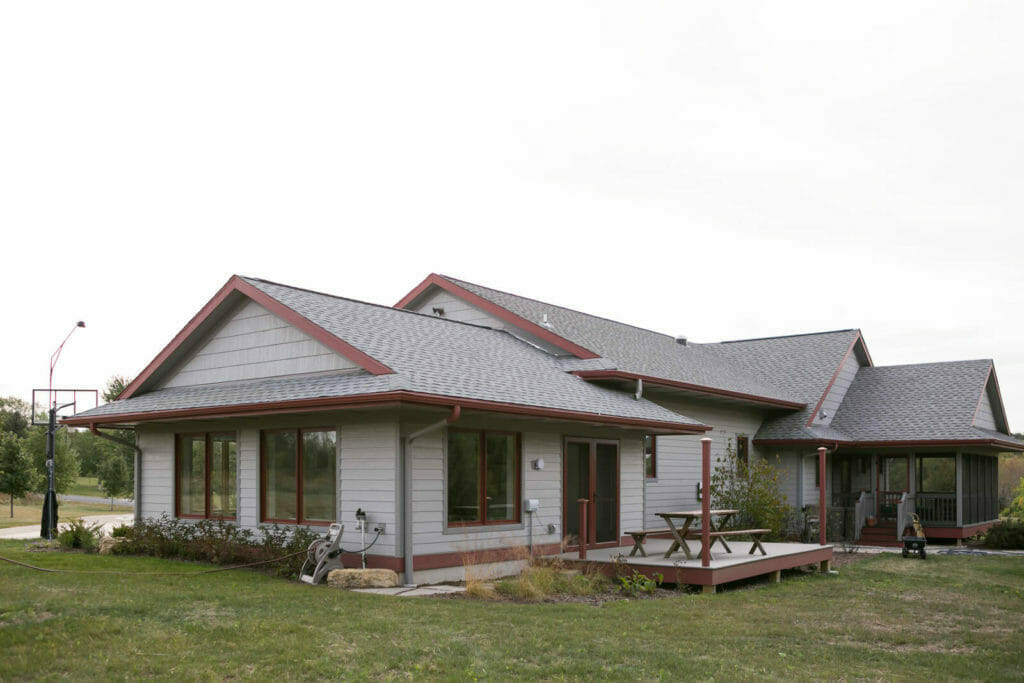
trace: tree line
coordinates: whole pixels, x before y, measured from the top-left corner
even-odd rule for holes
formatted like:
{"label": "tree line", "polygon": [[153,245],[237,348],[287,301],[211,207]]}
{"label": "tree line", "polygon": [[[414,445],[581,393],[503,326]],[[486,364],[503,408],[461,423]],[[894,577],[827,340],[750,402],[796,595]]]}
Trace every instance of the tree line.
{"label": "tree line", "polygon": [[[134,449],[99,437],[85,429],[61,428],[55,436],[55,491],[65,494],[76,482],[79,476],[97,477],[102,492],[109,498],[134,495]],[[46,464],[46,426],[31,424],[32,406],[27,402],[15,397],[0,397],[0,492],[10,497],[10,513],[13,518],[14,500],[34,492],[45,493],[48,487]],[[125,377],[115,376],[108,381],[102,395],[106,402],[113,401],[129,382]],[[130,430],[113,430],[109,433],[122,441],[134,443],[134,433]],[[36,406],[36,416],[46,415],[47,406]]]}

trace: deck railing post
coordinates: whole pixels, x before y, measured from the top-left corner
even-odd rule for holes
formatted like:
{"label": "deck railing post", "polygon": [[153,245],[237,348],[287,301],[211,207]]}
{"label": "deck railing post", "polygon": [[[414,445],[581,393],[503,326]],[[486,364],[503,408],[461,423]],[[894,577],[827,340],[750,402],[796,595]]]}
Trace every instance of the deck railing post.
{"label": "deck railing post", "polygon": [[589,500],[585,498],[579,498],[577,502],[579,506],[579,559],[584,560],[587,558],[587,553],[588,535],[589,528],[587,511]]}
{"label": "deck railing post", "polygon": [[701,501],[702,505],[701,550],[701,562],[703,567],[708,567],[710,563],[710,504],[711,498],[710,475],[711,464],[710,462],[711,438],[705,437],[701,439],[702,451],[702,492]]}
{"label": "deck railing post", "polygon": [[819,539],[820,545],[826,545],[827,518],[826,499],[826,448],[819,446],[818,451],[819,461],[818,465],[819,469]]}

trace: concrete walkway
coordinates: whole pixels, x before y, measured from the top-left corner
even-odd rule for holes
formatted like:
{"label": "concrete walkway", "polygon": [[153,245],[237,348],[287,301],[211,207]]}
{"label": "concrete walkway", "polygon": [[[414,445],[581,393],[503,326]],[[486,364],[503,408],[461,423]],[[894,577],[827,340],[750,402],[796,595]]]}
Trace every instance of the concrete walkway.
{"label": "concrete walkway", "polygon": [[[120,525],[129,525],[133,524],[134,517],[132,513],[124,514],[91,515],[80,518],[88,524],[102,524],[103,534],[110,534],[112,527]],[[30,526],[12,527],[0,530],[0,539],[27,539],[35,540],[40,539],[41,522]],[[58,531],[63,530],[68,522],[58,522]]]}
{"label": "concrete walkway", "polygon": [[423,597],[454,593],[464,592],[466,587],[441,584],[442,585],[428,585],[411,587],[409,586],[402,586],[390,588],[375,588],[353,589],[352,592],[394,596],[403,597]]}
{"label": "concrete walkway", "polygon": [[[73,502],[95,503],[102,504],[110,504],[111,498],[64,494],[58,494],[58,501],[62,502],[66,501]],[[124,498],[113,498],[113,504],[117,506],[129,506],[133,505],[133,500]]]}

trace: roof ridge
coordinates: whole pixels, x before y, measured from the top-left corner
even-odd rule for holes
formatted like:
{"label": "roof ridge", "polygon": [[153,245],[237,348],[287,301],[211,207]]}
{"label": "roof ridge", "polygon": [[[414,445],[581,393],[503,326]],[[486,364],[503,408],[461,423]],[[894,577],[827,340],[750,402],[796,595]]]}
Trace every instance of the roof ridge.
{"label": "roof ridge", "polygon": [[860,328],[845,328],[841,329],[815,332],[799,333],[785,335],[771,336],[752,338],[717,341],[718,344],[728,344],[770,340],[831,334],[835,334],[845,332],[857,332]]}
{"label": "roof ridge", "polygon": [[464,325],[478,329],[482,329],[497,332],[505,332],[498,329],[468,322],[450,319],[420,312],[352,298],[311,289],[244,275],[237,276],[248,281],[255,281],[299,291],[378,308],[390,311],[412,315],[427,319],[440,321],[453,324]]}
{"label": "roof ridge", "polygon": [[549,306],[592,318],[636,329],[672,339],[676,338],[672,335],[636,325],[589,313],[565,306],[560,305],[483,285],[443,274],[437,273],[438,276],[458,284],[467,284],[504,295],[511,296],[544,305]]}
{"label": "roof ridge", "polygon": [[949,360],[950,361],[932,361],[921,363],[908,363],[888,365],[863,366],[866,368],[877,369],[888,369],[899,368],[918,367],[940,365],[967,364],[973,364],[984,363],[994,365],[994,360],[990,358],[979,358],[977,359]]}

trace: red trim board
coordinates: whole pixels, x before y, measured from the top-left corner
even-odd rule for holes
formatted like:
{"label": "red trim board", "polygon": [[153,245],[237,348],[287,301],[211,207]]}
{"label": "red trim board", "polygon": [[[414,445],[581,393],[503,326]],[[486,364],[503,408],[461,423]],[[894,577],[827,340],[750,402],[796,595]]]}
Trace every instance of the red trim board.
{"label": "red trim board", "polygon": [[1024,451],[1024,447],[1016,444],[995,439],[987,439],[982,437],[977,439],[939,439],[931,440],[923,439],[903,441],[888,440],[872,441],[848,441],[828,439],[755,439],[754,444],[759,446],[806,445],[820,446],[824,444],[831,446],[860,447],[934,447],[968,445],[988,445],[1007,448],[1013,451]]}
{"label": "red trim board", "polygon": [[581,359],[599,358],[599,355],[560,336],[468,290],[435,273],[431,274],[399,301],[395,304],[394,308],[404,308],[426,291],[432,286],[436,286],[497,317],[528,332]]}
{"label": "red trim board", "polygon": [[253,300],[331,349],[375,375],[390,374],[394,371],[296,312],[234,274],[206,304],[122,392],[117,399],[131,398],[145,383],[196,331],[233,293],[237,292]]}

